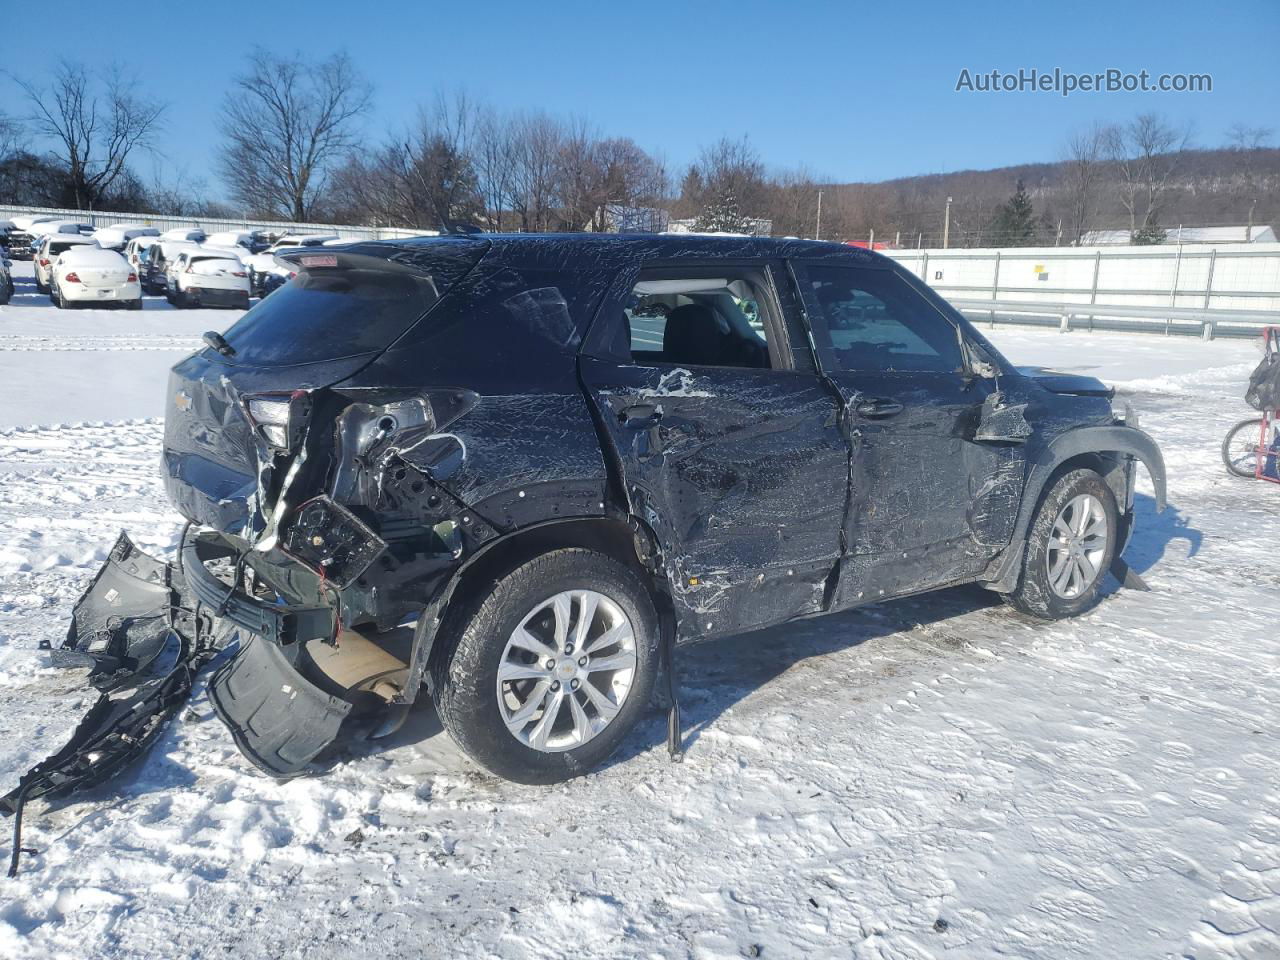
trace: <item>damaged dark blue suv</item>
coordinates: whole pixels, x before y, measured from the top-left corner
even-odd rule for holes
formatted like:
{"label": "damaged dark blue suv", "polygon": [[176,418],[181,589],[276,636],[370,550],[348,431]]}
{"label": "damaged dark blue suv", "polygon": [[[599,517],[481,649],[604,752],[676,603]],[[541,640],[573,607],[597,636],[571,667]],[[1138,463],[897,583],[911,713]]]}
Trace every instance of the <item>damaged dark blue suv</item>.
{"label": "damaged dark blue suv", "polygon": [[[1064,618],[1093,606],[1108,568],[1125,575],[1120,555],[1132,530],[1135,461],[1144,462],[1163,507],[1164,467],[1153,440],[1112,409],[1110,391],[1094,379],[1015,370],[963,317],[908,271],[880,255],[835,244],[727,237],[494,235],[364,243],[287,254],[298,276],[171,372],[163,465],[169,497],[189,522],[176,564],[145,558],[123,537],[78,610],[62,658],[92,663],[99,689],[140,689],[152,717],[174,708],[201,664],[226,647],[210,696],[248,758],[277,777],[300,772],[355,714],[378,710],[390,730],[426,686],[447,729],[469,755],[497,775],[525,782],[549,782],[584,772],[609,756],[648,704],[662,663],[678,641],[729,634],[961,583],[980,582],[1036,618]],[[84,741],[110,759],[122,724],[104,715],[61,762],[62,785],[85,773]],[[130,746],[151,736],[155,724],[132,730]]]}

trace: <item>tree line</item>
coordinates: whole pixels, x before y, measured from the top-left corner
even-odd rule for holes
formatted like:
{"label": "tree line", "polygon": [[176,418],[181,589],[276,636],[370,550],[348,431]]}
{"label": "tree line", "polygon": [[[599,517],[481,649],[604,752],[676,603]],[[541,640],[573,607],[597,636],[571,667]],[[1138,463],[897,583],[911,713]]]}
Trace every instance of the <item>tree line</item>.
{"label": "tree line", "polygon": [[[407,120],[370,139],[368,128],[375,92],[345,53],[310,59],[258,49],[249,54],[221,103],[216,169],[224,188],[220,200],[206,182],[177,173],[163,163],[161,144],[169,105],[147,97],[143,87],[116,68],[97,75],[79,63],[63,62],[45,82],[15,77],[28,107],[23,116],[0,115],[0,203],[311,222],[340,222],[449,231],[464,224],[494,231],[661,230],[676,219],[695,230],[937,245],[945,228],[953,245],[1075,244],[1093,229],[1128,229],[1135,242],[1155,242],[1189,207],[1188,198],[1211,196],[1213,214],[1261,224],[1280,216],[1280,151],[1269,148],[1271,130],[1241,124],[1231,129],[1225,149],[1195,150],[1190,130],[1147,112],[1126,123],[1094,126],[1067,136],[1059,163],[861,184],[835,183],[802,169],[770,169],[749,137],[724,137],[702,147],[692,163],[678,171],[630,138],[605,135],[591,120],[539,110],[500,111],[461,92],[434,95]],[[155,171],[149,180],[139,171],[149,156]]]}

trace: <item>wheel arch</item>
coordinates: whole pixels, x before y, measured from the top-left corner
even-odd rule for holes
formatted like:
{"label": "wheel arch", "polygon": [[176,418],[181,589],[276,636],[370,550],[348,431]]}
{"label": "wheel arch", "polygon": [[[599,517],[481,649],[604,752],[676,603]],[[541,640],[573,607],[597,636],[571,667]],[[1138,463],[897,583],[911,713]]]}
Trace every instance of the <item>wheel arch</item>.
{"label": "wheel arch", "polygon": [[593,550],[618,560],[633,570],[648,593],[664,629],[674,629],[674,606],[657,551],[657,537],[639,518],[608,515],[556,519],[532,524],[490,541],[460,565],[423,615],[415,635],[413,659],[420,663],[426,678],[431,676],[429,665],[447,646],[438,640],[455,630],[457,617],[465,615],[486,587],[529,560],[556,549],[579,548]]}
{"label": "wheel arch", "polygon": [[[1017,588],[1028,532],[1041,501],[1058,477],[1072,470],[1086,468],[1099,473],[1115,491],[1122,510],[1129,477],[1128,462],[1137,459],[1144,464],[1154,486],[1157,512],[1166,507],[1166,476],[1163,458],[1158,446],[1149,435],[1135,427],[1117,424],[1108,426],[1080,427],[1063,432],[1047,445],[1030,469],[1010,544],[996,562],[994,571],[982,581],[984,587],[999,592],[1009,592]],[[1127,539],[1127,529],[1120,538],[1122,545]]]}

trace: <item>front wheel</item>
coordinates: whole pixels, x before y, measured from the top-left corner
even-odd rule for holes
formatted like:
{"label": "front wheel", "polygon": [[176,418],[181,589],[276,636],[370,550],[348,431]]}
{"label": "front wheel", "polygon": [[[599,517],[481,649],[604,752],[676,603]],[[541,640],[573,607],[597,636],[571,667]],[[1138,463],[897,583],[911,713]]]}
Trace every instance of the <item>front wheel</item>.
{"label": "front wheel", "polygon": [[658,619],[642,582],[628,567],[607,555],[576,548],[551,551],[520,566],[497,581],[491,591],[459,618],[457,631],[433,666],[433,696],[442,724],[470,757],[494,774],[521,783],[553,783],[586,773],[614,752],[649,703],[657,670]]}
{"label": "front wheel", "polygon": [[1056,620],[1081,614],[1097,604],[1105,572],[1110,568],[1117,548],[1118,510],[1113,492],[1101,476],[1093,470],[1082,469],[1069,472],[1058,478],[1042,499],[1028,533],[1019,586],[1005,598],[1020,611],[1040,619]]}
{"label": "front wheel", "polygon": [[1251,479],[1257,477],[1257,449],[1262,436],[1263,418],[1252,418],[1237,423],[1228,433],[1222,444],[1222,458],[1227,469],[1233,475]]}

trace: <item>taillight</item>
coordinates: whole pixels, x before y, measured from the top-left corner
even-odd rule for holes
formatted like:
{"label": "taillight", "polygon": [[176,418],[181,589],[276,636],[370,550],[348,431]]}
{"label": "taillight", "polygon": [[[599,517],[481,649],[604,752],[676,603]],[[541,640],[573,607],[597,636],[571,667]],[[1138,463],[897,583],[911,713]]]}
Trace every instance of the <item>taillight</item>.
{"label": "taillight", "polygon": [[39,260],[39,264],[46,267],[49,265],[50,261],[44,257]]}
{"label": "taillight", "polygon": [[68,282],[81,283],[80,279],[75,272],[70,272],[66,274],[64,279]]}
{"label": "taillight", "polygon": [[189,273],[187,274],[193,273],[193,264],[191,264],[186,268],[185,273]]}
{"label": "taillight", "polygon": [[245,407],[249,420],[262,438],[273,448],[281,452],[288,452],[298,444],[309,415],[310,403],[308,394],[304,391],[294,391],[289,394],[268,394],[245,397]]}
{"label": "taillight", "polygon": [[126,282],[132,283],[137,281],[137,274],[133,272],[130,272]]}

